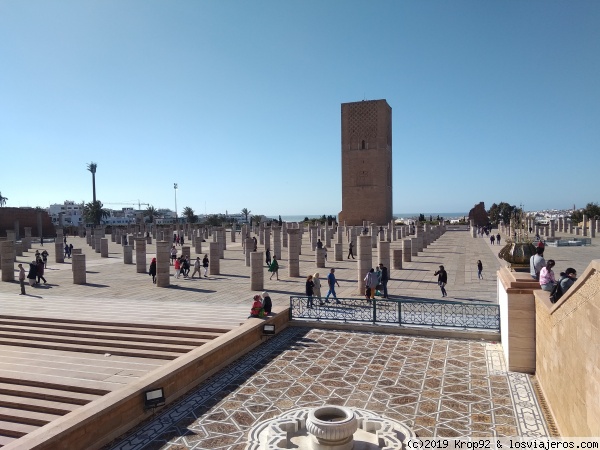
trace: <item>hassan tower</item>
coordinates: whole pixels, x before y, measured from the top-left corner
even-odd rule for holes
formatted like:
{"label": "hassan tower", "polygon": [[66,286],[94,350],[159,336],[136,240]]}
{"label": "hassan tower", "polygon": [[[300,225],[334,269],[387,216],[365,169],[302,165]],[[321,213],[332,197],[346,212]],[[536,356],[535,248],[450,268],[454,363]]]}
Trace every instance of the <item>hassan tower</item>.
{"label": "hassan tower", "polygon": [[339,214],[339,222],[349,225],[363,225],[363,220],[382,225],[392,220],[392,110],[385,99],[341,104],[341,148],[342,170],[342,210]]}

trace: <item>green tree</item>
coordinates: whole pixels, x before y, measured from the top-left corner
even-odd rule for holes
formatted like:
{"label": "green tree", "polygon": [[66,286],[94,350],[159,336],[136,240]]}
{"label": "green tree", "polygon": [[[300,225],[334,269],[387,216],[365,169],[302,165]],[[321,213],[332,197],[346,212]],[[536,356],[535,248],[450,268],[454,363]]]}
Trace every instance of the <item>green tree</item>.
{"label": "green tree", "polygon": [[5,202],[9,199],[6,197],[2,196],[1,191],[0,194],[0,207],[2,207],[7,203]]}
{"label": "green tree", "polygon": [[424,214],[421,213],[419,216],[418,221],[421,222],[425,222],[425,218]]}
{"label": "green tree", "polygon": [[84,206],[83,211],[83,215],[85,219],[86,223],[92,223],[99,226],[101,219],[111,216],[108,210],[103,208],[103,205],[101,201],[95,201],[93,202],[89,202]]}
{"label": "green tree", "polygon": [[154,216],[158,214],[157,213],[158,211],[157,210],[154,206],[150,205],[149,205],[143,214],[149,218],[149,222],[153,224]]}
{"label": "green tree", "polygon": [[184,208],[182,212],[183,214],[186,218],[187,223],[195,223],[197,220],[197,215],[196,217],[194,210],[190,207],[188,206]]}
{"label": "green tree", "polygon": [[241,212],[245,217],[245,221],[248,222],[248,216],[250,215],[251,211],[246,208],[243,208],[241,211]]}
{"label": "green tree", "polygon": [[506,224],[509,224],[512,216],[516,213],[520,213],[521,210],[515,206],[509,204],[505,202],[500,202],[499,204],[493,203],[488,212],[488,215],[490,223],[496,225],[500,223],[501,221]]}
{"label": "green tree", "polygon": [[589,218],[596,217],[596,218],[600,216],[600,207],[597,203],[593,202],[595,203],[588,203],[584,209],[583,211]]}
{"label": "green tree", "polygon": [[93,202],[96,202],[96,195],[95,176],[97,167],[97,163],[92,162],[87,165],[87,170],[91,172],[92,173],[93,193]]}

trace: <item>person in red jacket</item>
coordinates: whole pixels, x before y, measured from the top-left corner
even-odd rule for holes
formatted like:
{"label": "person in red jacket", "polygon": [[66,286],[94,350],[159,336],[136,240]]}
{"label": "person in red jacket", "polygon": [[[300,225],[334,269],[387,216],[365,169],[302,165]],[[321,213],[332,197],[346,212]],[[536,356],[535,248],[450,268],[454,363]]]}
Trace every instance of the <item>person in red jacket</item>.
{"label": "person in red jacket", "polygon": [[263,306],[260,295],[255,295],[253,298],[253,302],[250,314],[250,317],[256,317],[254,318],[264,317],[264,311]]}

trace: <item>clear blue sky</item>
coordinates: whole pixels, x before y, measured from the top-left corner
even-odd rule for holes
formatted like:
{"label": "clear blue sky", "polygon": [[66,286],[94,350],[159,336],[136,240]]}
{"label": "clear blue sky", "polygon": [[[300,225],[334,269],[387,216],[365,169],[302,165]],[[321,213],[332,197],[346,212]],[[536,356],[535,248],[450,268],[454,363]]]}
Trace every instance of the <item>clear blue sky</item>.
{"label": "clear blue sky", "polygon": [[337,214],[341,208],[340,103],[385,98],[393,109],[393,212],[432,212],[467,211],[477,202],[523,204],[526,209],[565,208],[600,201],[600,1],[335,1],[151,1],[147,0],[45,1],[1,0],[0,11],[0,192],[8,199],[7,206],[46,206],[66,200],[92,201],[91,175],[85,165],[97,162],[97,197],[109,207],[120,208],[116,203],[146,203],[174,209],[174,182],[178,182],[177,203],[179,211],[190,205],[197,213],[238,212],[244,207],[259,215]]}

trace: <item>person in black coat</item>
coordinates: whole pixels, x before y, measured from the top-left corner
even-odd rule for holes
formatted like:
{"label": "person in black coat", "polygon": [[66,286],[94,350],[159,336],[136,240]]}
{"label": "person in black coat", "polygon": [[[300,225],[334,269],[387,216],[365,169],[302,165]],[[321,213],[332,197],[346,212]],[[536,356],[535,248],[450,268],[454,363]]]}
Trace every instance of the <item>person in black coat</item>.
{"label": "person in black coat", "polygon": [[447,293],[445,289],[445,285],[447,284],[447,273],[445,270],[443,265],[440,265],[439,268],[440,270],[437,271],[433,274],[438,276],[438,284],[440,287],[442,293],[442,297],[446,297]]}
{"label": "person in black coat", "polygon": [[271,314],[272,306],[272,301],[268,293],[266,291],[262,293],[262,302],[265,313],[267,315]]}
{"label": "person in black coat", "polygon": [[152,280],[155,285],[156,281],[156,258],[152,258],[152,260],[149,269],[149,275],[153,276],[152,277]]}

